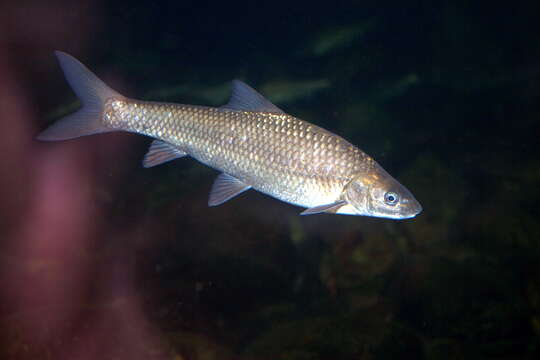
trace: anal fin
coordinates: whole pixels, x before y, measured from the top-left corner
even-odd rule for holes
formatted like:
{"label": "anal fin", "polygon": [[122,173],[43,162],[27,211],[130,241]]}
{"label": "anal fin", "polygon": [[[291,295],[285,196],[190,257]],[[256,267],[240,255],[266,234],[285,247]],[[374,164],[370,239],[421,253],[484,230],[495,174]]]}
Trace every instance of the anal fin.
{"label": "anal fin", "polygon": [[187,153],[168,143],[160,140],[154,140],[151,145],[148,151],[143,160],[143,166],[146,168],[155,166],[178,158],[183,157],[188,155]]}
{"label": "anal fin", "polygon": [[208,206],[216,206],[221,204],[227,201],[245,191],[251,188],[251,186],[247,185],[241,181],[234,177],[224,173],[221,173],[216,179],[212,187],[209,197]]}

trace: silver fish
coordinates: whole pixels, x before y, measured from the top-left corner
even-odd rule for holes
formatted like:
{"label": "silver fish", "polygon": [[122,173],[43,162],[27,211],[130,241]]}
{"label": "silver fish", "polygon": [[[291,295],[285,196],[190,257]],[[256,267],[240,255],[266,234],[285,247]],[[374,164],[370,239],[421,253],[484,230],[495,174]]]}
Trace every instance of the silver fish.
{"label": "silver fish", "polygon": [[368,155],[339,136],[319,127],[285,113],[243,82],[234,79],[232,86],[232,94],[228,104],[217,108],[211,107],[134,100],[121,95],[107,86],[76,59],[62,52],[55,52],[68,82],[81,101],[83,107],[76,112],[61,119],[40,134],[37,139],[46,141],[65,140],[87,135],[116,131],[134,132],[155,138],[143,162],[144,167],[150,167],[188,155],[221,172],[213,184],[208,202],[209,206],[216,206],[251,188],[292,204],[308,208],[300,214],[328,213],[371,216],[398,219],[412,218],[422,211],[422,207],[409,191],[392,177]]}

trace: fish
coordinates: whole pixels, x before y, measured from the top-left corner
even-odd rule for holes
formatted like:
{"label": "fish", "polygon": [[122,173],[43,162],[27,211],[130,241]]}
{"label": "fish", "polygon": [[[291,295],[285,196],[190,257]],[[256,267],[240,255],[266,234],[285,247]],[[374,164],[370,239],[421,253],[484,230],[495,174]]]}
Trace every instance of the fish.
{"label": "fish", "polygon": [[390,175],[371,157],[342,137],[311,123],[287,114],[241,80],[233,80],[230,99],[224,106],[216,107],[136,100],[122,95],[109,87],[80,62],[64,52],[56,51],[56,56],[68,83],[81,102],[81,108],[55,122],[37,136],[40,141],[62,141],[89,135],[120,131],[142,134],[154,138],[143,160],[143,167],[148,168],[176,159],[189,156],[220,172],[211,188],[208,205],[217,206],[252,188],[284,202],[306,208],[299,214],[308,215],[323,213],[366,216],[395,219],[413,218],[423,210],[409,190]]}

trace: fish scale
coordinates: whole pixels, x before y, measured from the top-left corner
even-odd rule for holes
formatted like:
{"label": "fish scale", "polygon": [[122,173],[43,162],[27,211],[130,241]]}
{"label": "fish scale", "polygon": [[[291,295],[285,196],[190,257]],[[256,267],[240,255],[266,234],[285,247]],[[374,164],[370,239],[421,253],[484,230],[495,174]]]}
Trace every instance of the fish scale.
{"label": "fish scale", "polygon": [[331,213],[385,217],[399,219],[414,217],[421,211],[421,206],[407,189],[396,181],[369,156],[343,138],[324,129],[285,113],[241,81],[233,81],[233,89],[230,101],[221,108],[134,100],[123,96],[111,89],[74,58],[64,53],[56,52],[68,81],[83,105],[80,110],[58,121],[39,135],[38,139],[47,141],[69,139],[81,136],[116,131],[125,131],[146,135],[155,139],[143,161],[145,168],[188,155],[205,164],[222,172],[215,181],[210,195],[209,206],[218,205],[248,189],[252,188],[286,202],[309,208],[301,214]]}
{"label": "fish scale", "polygon": [[[104,124],[113,129],[134,132],[153,137],[174,145],[201,162],[235,177],[255,189],[284,201],[308,207],[336,201],[344,187],[362,167],[366,163],[358,149],[340,137],[290,115],[244,111],[167,103],[145,102],[125,99],[112,101],[105,106]],[[348,166],[334,166],[337,164],[345,164]]]}

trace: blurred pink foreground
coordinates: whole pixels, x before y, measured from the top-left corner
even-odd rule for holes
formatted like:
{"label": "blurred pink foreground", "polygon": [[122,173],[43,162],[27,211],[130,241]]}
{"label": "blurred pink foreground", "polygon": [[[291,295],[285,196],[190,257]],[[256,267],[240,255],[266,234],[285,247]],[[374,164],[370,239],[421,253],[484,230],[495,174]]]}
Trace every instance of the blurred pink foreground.
{"label": "blurred pink foreground", "polygon": [[[38,124],[44,125],[35,103],[40,92],[33,87],[43,90],[42,78],[29,78],[28,67],[19,61],[37,54],[48,54],[53,48],[83,43],[86,30],[94,24],[84,21],[91,10],[90,3],[61,1],[55,3],[25,2],[24,12],[14,4],[0,5],[0,103],[1,115],[0,150],[1,162],[0,187],[2,194],[0,221],[2,234],[0,250],[0,325],[2,336],[0,358],[81,359],[143,359],[159,357],[161,352],[155,329],[145,320],[134,284],[134,275],[130,252],[114,245],[106,255],[95,250],[104,242],[96,239],[125,237],[129,234],[110,234],[106,226],[104,211],[96,200],[95,189],[100,180],[96,167],[96,154],[108,151],[113,154],[119,151],[117,142],[105,150],[94,143],[100,139],[52,144],[34,142]],[[43,65],[33,64],[31,75],[37,75],[52,64],[47,62]],[[77,24],[76,36],[69,32]],[[97,259],[97,254],[108,259]]]}

